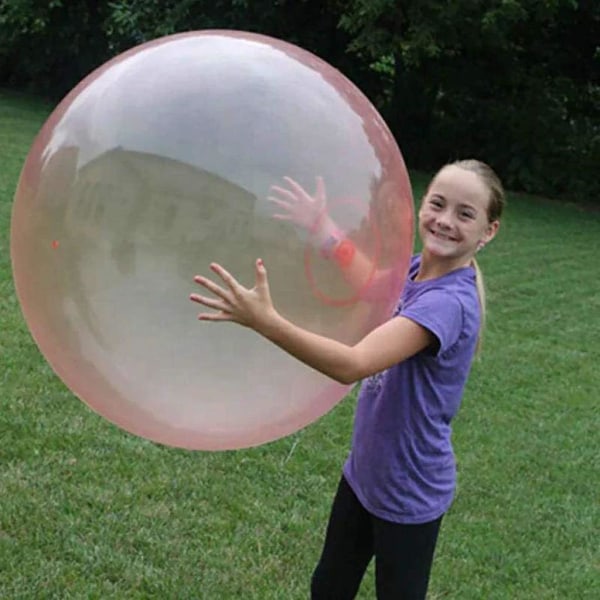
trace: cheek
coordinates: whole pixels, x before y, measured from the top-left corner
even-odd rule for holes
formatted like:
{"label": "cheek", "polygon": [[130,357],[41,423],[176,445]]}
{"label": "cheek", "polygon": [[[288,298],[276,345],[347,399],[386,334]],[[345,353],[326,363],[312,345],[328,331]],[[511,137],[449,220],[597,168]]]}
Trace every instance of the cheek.
{"label": "cheek", "polygon": [[418,220],[419,224],[421,224],[430,218],[430,215],[427,210],[423,209],[421,209],[418,213]]}

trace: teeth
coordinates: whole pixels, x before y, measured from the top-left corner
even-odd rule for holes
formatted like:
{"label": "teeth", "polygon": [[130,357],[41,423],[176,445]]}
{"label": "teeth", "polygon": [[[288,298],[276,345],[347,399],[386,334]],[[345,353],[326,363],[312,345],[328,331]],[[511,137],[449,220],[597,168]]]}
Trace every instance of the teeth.
{"label": "teeth", "polygon": [[451,235],[445,234],[438,231],[432,230],[434,229],[429,229],[430,234],[439,239],[443,241],[457,241]]}

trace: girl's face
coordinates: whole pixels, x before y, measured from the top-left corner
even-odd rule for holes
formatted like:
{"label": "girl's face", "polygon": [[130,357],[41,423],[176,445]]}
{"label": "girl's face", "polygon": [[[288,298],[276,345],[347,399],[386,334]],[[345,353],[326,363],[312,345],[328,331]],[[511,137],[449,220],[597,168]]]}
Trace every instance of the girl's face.
{"label": "girl's face", "polygon": [[495,235],[499,225],[499,221],[489,222],[488,217],[488,208],[490,192],[478,174],[450,164],[442,169],[435,177],[429,187],[419,212],[419,232],[423,245],[423,249],[433,256],[458,262],[469,262],[478,250],[490,241]]}

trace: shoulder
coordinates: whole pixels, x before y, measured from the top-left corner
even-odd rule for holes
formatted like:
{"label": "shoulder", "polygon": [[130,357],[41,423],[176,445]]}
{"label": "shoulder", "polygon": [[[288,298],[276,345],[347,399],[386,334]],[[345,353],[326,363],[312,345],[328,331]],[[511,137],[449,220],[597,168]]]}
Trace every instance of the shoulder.
{"label": "shoulder", "polygon": [[431,332],[437,339],[441,349],[447,349],[460,339],[471,336],[478,330],[480,317],[479,306],[474,270],[467,268],[447,275],[438,279],[421,282],[407,282],[408,289],[400,309],[399,314],[414,321]]}
{"label": "shoulder", "polygon": [[423,324],[433,321],[446,322],[455,322],[462,320],[468,300],[450,286],[438,285],[429,285],[425,286],[419,286],[406,296],[398,312],[399,316],[404,316]]}
{"label": "shoulder", "polygon": [[403,307],[417,303],[422,304],[434,304],[447,303],[451,307],[458,307],[464,303],[469,304],[477,297],[476,275],[473,269],[461,269],[460,272],[451,273],[439,278],[417,282],[412,277],[408,278],[403,295]]}

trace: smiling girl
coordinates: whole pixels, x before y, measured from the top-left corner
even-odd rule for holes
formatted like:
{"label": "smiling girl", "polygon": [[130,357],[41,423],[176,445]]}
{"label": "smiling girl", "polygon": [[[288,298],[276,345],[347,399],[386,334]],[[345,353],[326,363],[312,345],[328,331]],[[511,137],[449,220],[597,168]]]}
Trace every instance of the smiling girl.
{"label": "smiling girl", "polygon": [[[356,410],[352,444],[333,504],[323,550],[311,581],[312,600],[354,599],[369,561],[374,557],[378,599],[425,599],[440,524],[453,499],[456,482],[456,467],[451,441],[451,421],[458,409],[480,335],[485,311],[483,280],[475,261],[475,254],[495,237],[505,200],[501,182],[489,166],[477,160],[463,160],[444,166],[431,181],[418,214],[418,230],[423,252],[413,257],[398,307],[390,319],[352,346],[303,330],[280,315],[271,301],[266,269],[260,258],[256,263],[256,287],[247,290],[218,263],[210,267],[223,281],[221,286],[200,275],[194,280],[215,296],[191,295],[191,300],[217,311],[199,314],[202,321],[231,321],[247,326],[311,367],[340,382],[348,384],[363,380]],[[300,203],[325,206],[324,187],[319,185],[314,199],[290,179],[290,190],[279,189],[278,206],[290,215],[301,214]],[[347,243],[338,233],[322,232],[328,255],[335,257],[336,246]],[[352,260],[361,261],[360,253],[351,253]]]}

